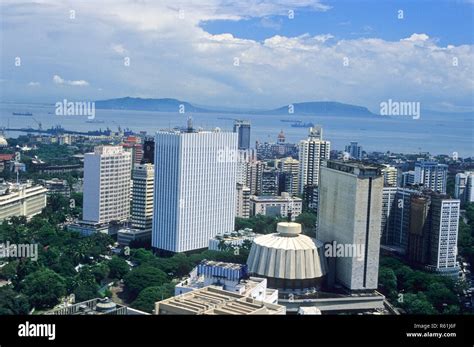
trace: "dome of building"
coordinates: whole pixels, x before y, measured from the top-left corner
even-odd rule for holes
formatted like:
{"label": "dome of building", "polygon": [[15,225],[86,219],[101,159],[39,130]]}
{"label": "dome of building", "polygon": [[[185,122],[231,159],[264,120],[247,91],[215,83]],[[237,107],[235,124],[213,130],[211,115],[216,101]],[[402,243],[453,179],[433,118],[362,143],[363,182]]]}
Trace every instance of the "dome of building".
{"label": "dome of building", "polygon": [[6,147],[8,146],[8,142],[7,141],[4,137],[0,135],[0,147]]}
{"label": "dome of building", "polygon": [[277,224],[277,233],[260,236],[254,239],[247,262],[249,273],[261,277],[267,278],[269,287],[285,289],[292,289],[319,288],[327,270],[326,260],[322,249],[323,243],[319,242],[312,238],[301,234],[301,224],[290,222],[282,222]]}
{"label": "dome of building", "polygon": [[283,131],[282,129],[278,135],[278,142],[281,143],[285,142],[285,136]]}

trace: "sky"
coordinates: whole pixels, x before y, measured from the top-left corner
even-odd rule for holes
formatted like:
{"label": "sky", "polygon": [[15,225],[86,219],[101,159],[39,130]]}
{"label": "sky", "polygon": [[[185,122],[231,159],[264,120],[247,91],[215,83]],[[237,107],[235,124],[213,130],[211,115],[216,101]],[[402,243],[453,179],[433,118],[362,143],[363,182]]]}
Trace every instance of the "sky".
{"label": "sky", "polygon": [[249,109],[272,108],[305,101],[336,101],[364,106],[378,112],[380,103],[388,100],[420,102],[423,109],[454,112],[474,111],[474,0],[433,1],[347,0],[330,1],[290,0],[184,0],[180,1],[116,0],[84,0],[80,1],[42,0],[31,1],[2,0],[0,6],[1,33],[0,72],[0,101],[53,103],[64,99],[80,101],[105,99],[128,96],[148,98],[175,98],[196,104]]}

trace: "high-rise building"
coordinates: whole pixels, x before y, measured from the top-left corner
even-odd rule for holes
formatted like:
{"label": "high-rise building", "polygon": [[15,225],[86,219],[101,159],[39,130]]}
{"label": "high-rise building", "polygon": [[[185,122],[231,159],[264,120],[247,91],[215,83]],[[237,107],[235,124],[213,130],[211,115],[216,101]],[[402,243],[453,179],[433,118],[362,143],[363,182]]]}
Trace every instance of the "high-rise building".
{"label": "high-rise building", "polygon": [[233,231],[236,208],[236,165],[235,154],[237,150],[238,134],[229,132],[223,132],[218,129],[214,131],[196,131],[189,120],[187,130],[173,130],[157,132],[155,140],[155,178],[154,211],[152,239],[152,246],[157,249],[173,252],[184,252],[208,247],[209,240],[219,233]]}
{"label": "high-rise building", "polygon": [[461,203],[474,202],[474,171],[466,171],[468,172],[460,173],[456,174],[455,181],[455,189],[454,196],[456,199],[460,199]]}
{"label": "high-rise building", "polygon": [[236,217],[245,218],[249,218],[250,216],[250,188],[249,188],[244,185],[240,183],[237,183],[236,206]]}
{"label": "high-rise building", "polygon": [[402,185],[403,187],[410,186],[415,184],[415,171],[408,171],[402,173]]}
{"label": "high-rise building", "polygon": [[394,187],[398,186],[398,169],[395,167],[388,165],[384,165],[384,168],[382,169],[382,173],[384,177],[384,185]]}
{"label": "high-rise building", "polygon": [[131,220],[133,228],[144,230],[151,230],[152,226],[153,212],[154,174],[154,168],[153,164],[138,164],[134,166],[132,177],[132,205]]}
{"label": "high-rise building", "polygon": [[299,174],[299,161],[291,157],[287,157],[276,161],[276,166],[279,171],[279,193],[283,192],[287,192],[292,195],[297,195],[299,192],[299,186],[298,182]]}
{"label": "high-rise building", "polygon": [[251,161],[246,163],[246,174],[245,185],[251,189],[251,195],[255,195],[260,193],[262,189],[262,174],[264,170],[267,166],[265,162],[254,160],[256,161]]}
{"label": "high-rise building", "polygon": [[[309,130],[308,139],[300,142],[299,153],[299,193],[303,195],[305,194],[305,190],[312,190],[318,187],[320,169],[321,161],[330,157],[330,142],[323,139],[323,132],[321,127],[314,127]],[[309,208],[316,208],[313,203],[309,202]]]}
{"label": "high-rise building", "polygon": [[257,155],[255,149],[250,149],[248,150],[238,150],[237,161],[237,182],[246,185],[250,184],[248,181],[250,173],[249,174],[250,167],[250,163],[253,163],[257,161]]}
{"label": "high-rise building", "polygon": [[124,221],[128,219],[130,215],[130,192],[131,170],[132,156],[130,152],[125,152],[122,146],[96,146],[93,153],[86,153],[84,159],[84,173],[83,220],[98,223],[107,223],[113,221]]}
{"label": "high-rise building", "polygon": [[328,160],[321,168],[321,174],[319,188],[319,195],[317,239],[327,243],[335,243],[344,247],[355,247],[362,250],[363,255],[355,256],[347,254],[335,258],[335,268],[329,271],[334,271],[336,281],[351,290],[370,290],[377,289],[379,260],[382,205],[383,178],[380,166],[366,165],[359,162],[348,162]]}
{"label": "high-rise building", "polygon": [[411,204],[411,215],[408,248],[408,252],[409,260],[418,264],[424,265],[430,270],[449,275],[457,276],[459,266],[456,260],[460,207],[460,201],[457,199],[451,199],[448,195],[432,192],[427,192],[421,196],[413,196]]}
{"label": "high-rise building", "polygon": [[359,160],[362,159],[362,148],[359,144],[358,146],[358,142],[350,142],[350,144],[345,146],[345,152],[347,152],[349,154],[350,158]]}
{"label": "high-rise building", "polygon": [[147,163],[154,164],[154,151],[155,143],[153,138],[148,138],[144,140],[143,149],[143,156],[142,163]]}
{"label": "high-rise building", "polygon": [[245,150],[250,148],[250,136],[251,126],[249,121],[241,120],[236,120],[234,123],[233,131],[238,134],[238,149],[240,149]]}
{"label": "high-rise building", "polygon": [[410,224],[410,214],[411,200],[412,196],[420,193],[416,190],[408,189],[409,188],[393,187],[388,186],[383,188],[382,221],[382,234],[381,243],[386,246],[395,247],[400,253],[405,254],[408,246],[408,236]]}
{"label": "high-rise building", "polygon": [[257,191],[258,195],[270,196],[274,196],[278,195],[279,187],[279,173],[276,169],[272,168],[268,168],[263,170],[261,178],[261,188]]}
{"label": "high-rise building", "polygon": [[134,136],[128,136],[124,141],[123,147],[125,151],[130,151],[132,155],[132,168],[135,164],[139,164],[142,162],[143,156],[143,146],[141,142],[142,141],[140,137]]}
{"label": "high-rise building", "polygon": [[435,192],[446,193],[447,181],[448,166],[445,164],[440,164],[436,162],[421,161],[415,163],[415,184],[421,184],[426,188],[431,190]]}

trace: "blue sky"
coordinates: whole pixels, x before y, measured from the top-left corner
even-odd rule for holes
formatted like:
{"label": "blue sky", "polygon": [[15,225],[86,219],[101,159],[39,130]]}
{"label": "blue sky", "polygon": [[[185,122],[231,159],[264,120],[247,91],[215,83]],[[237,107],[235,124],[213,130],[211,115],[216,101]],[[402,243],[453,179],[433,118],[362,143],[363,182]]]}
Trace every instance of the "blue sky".
{"label": "blue sky", "polygon": [[[449,111],[473,111],[474,72],[473,67],[474,46],[473,1],[466,0],[408,1],[241,0],[237,2],[228,0],[137,1],[129,0],[78,1],[43,0],[39,2],[16,0],[3,0],[0,5],[1,27],[0,82],[1,102],[55,102],[64,98],[79,100],[94,100],[128,96],[160,98],[171,97],[203,105],[250,108],[276,107],[300,101],[337,101],[366,106],[375,112],[381,103],[389,99],[421,102],[422,108]],[[287,18],[289,10],[294,11],[294,19]],[[399,10],[403,10],[403,19],[398,19]]]}

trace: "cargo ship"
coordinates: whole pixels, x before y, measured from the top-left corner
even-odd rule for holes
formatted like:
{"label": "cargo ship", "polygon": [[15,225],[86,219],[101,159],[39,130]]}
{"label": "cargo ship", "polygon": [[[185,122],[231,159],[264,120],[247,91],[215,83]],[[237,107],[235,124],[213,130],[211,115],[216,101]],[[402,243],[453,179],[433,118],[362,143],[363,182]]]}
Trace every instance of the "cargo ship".
{"label": "cargo ship", "polygon": [[34,115],[30,112],[13,112],[12,115],[17,116],[32,116]]}

